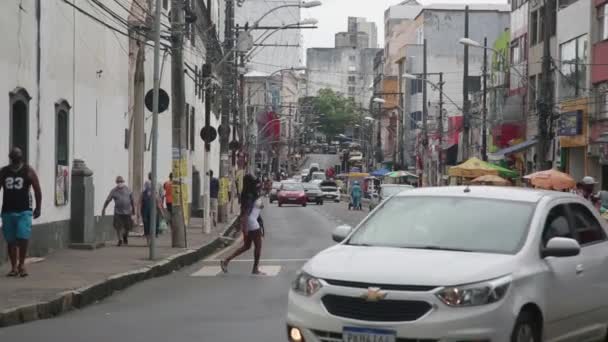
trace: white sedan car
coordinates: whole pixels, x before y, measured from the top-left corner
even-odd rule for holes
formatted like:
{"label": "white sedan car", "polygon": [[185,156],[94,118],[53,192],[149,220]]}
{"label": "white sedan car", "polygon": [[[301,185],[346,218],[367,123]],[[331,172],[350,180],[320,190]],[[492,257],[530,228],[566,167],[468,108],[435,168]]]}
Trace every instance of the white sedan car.
{"label": "white sedan car", "polygon": [[287,320],[288,339],[292,342],[473,342],[608,341],[608,258],[607,225],[584,199],[567,193],[496,187],[449,187],[445,188],[424,188],[403,192],[384,202],[355,229],[345,226],[338,227],[332,236],[339,244],[320,253],[305,264],[295,280],[289,294]]}

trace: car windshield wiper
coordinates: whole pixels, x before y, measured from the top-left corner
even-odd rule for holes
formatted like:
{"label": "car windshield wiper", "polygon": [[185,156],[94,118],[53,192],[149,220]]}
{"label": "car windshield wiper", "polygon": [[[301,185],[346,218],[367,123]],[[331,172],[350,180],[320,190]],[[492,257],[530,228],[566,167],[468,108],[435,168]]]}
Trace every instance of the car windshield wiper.
{"label": "car windshield wiper", "polygon": [[454,248],[444,247],[429,245],[427,246],[403,246],[400,248],[415,249],[438,250],[441,251],[450,251],[469,252],[473,252],[472,250],[466,249]]}

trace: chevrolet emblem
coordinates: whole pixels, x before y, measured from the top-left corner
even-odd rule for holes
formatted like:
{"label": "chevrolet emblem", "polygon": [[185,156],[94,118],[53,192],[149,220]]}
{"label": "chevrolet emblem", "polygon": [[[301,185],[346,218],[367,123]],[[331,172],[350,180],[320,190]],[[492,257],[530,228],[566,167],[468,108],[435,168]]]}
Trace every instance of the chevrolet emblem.
{"label": "chevrolet emblem", "polygon": [[377,302],[386,298],[387,294],[388,293],[382,292],[381,293],[381,289],[376,287],[370,287],[365,294],[361,295],[361,299],[362,298],[369,302]]}

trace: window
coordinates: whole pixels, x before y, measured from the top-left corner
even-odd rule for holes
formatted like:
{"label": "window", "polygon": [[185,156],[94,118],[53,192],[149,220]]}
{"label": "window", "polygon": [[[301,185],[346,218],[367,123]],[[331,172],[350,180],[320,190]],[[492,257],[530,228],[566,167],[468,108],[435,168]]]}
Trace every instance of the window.
{"label": "window", "polygon": [[588,208],[581,204],[576,203],[569,205],[572,211],[574,230],[575,236],[581,246],[582,246],[597,242],[604,241],[606,237],[602,227],[595,217],[589,210]]}
{"label": "window", "polygon": [[162,2],[162,6],[164,10],[168,10],[169,6],[169,0],[163,0]]}
{"label": "window", "polygon": [[520,41],[521,40],[517,39],[511,42],[511,64],[518,64],[522,62],[521,57],[521,52],[522,48],[520,45]]}
{"label": "window", "polygon": [[552,208],[547,217],[544,228],[542,236],[543,246],[546,246],[549,240],[556,237],[571,238],[573,237],[572,232],[570,228],[566,207],[565,205],[559,205],[553,208]]}
{"label": "window", "polygon": [[349,94],[354,94],[356,90],[355,90],[356,88],[352,86],[349,86],[348,89]]}
{"label": "window", "polygon": [[190,140],[188,136],[190,130],[189,126],[190,120],[189,121],[190,106],[187,102],[186,104],[185,111],[185,124],[184,131],[181,131],[186,133],[186,144],[185,148],[188,149],[189,149],[189,144]]}
{"label": "window", "polygon": [[69,114],[70,106],[67,101],[61,100],[55,104],[56,124],[56,139],[55,143],[56,151],[56,165],[69,166]]}
{"label": "window", "polygon": [[56,181],[55,186],[55,205],[60,206],[67,205],[69,194],[69,112],[71,107],[66,100],[60,100],[55,103],[55,115],[56,121],[55,136],[55,157],[56,161],[55,166],[56,173],[55,177]]}
{"label": "window", "polygon": [[354,55],[350,55],[352,56],[349,56],[349,60],[350,62],[354,62],[356,61],[356,57]]}
{"label": "window", "polygon": [[413,130],[417,129],[418,127],[418,123],[422,121],[422,111],[415,111],[417,112],[412,112],[410,115],[411,119],[410,120],[410,129]]}
{"label": "window", "polygon": [[588,44],[587,35],[584,35],[560,45],[561,74],[560,87],[560,98],[569,98],[576,97],[582,94],[582,90],[586,87],[586,66],[588,54]]}
{"label": "window", "polygon": [[17,147],[21,149],[23,154],[24,160],[27,164],[28,160],[29,134],[29,102],[31,98],[27,91],[23,88],[19,87],[9,93],[10,113],[10,148]]}
{"label": "window", "polygon": [[534,203],[455,197],[393,197],[384,203],[382,210],[375,212],[363,222],[346,243],[356,245],[422,249],[430,247],[441,249],[492,253],[515,254],[522,246],[526,238],[535,207]]}
{"label": "window", "polygon": [[195,133],[196,129],[195,112],[195,108],[191,106],[190,113],[189,133],[190,145],[190,150],[193,151],[195,150]]}
{"label": "window", "polygon": [[356,81],[356,76],[348,76],[348,83],[355,83]]}
{"label": "window", "polygon": [[607,6],[606,4],[602,6],[597,8],[598,26],[598,37],[600,40],[604,40],[608,39],[608,4]]}
{"label": "window", "polygon": [[529,29],[530,35],[530,44],[533,45],[537,44],[539,42],[538,39],[538,11],[533,11],[531,13]]}
{"label": "window", "polygon": [[537,12],[538,18],[538,34],[537,39],[538,43],[542,43],[544,40],[544,6],[541,6]]}
{"label": "window", "polygon": [[423,89],[423,82],[425,82],[421,79],[415,79],[410,80],[410,94],[412,95],[420,93],[422,93]]}

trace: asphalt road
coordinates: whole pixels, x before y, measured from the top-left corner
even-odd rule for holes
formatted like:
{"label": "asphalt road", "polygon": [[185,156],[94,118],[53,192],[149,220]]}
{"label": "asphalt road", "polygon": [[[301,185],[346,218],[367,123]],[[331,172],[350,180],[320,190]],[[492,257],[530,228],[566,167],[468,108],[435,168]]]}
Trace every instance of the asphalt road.
{"label": "asphalt road", "polygon": [[322,206],[309,205],[305,208],[296,206],[279,208],[275,205],[268,205],[263,213],[267,229],[262,256],[263,269],[269,276],[250,276],[252,251],[231,263],[229,275],[220,274],[217,260],[221,255],[165,277],[146,281],[93,306],[52,319],[33,322],[28,324],[0,329],[0,341],[36,342],[41,341],[78,341],[101,342],[113,341],[146,342],[236,342],[240,341],[261,342],[287,341],[284,321],[288,289],[297,271],[305,261],[321,250],[333,244],[331,240],[331,232],[335,226],[342,224],[357,224],[367,212],[349,212],[345,203],[327,203]]}
{"label": "asphalt road", "polygon": [[340,164],[340,159],[339,155],[335,154],[309,154],[308,157],[309,158],[304,168],[310,168],[310,164],[314,163],[318,163],[321,169],[326,169],[330,167],[333,167]]}

